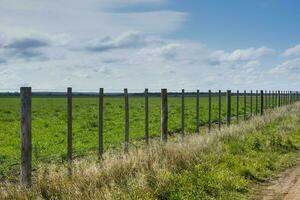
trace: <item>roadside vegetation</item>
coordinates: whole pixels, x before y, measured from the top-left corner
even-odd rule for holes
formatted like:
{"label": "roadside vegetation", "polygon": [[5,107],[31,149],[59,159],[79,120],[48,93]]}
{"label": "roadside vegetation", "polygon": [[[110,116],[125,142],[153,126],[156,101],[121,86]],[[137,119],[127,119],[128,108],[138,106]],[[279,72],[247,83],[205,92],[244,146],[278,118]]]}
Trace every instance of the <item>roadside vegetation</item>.
{"label": "roadside vegetation", "polygon": [[0,198],[15,199],[36,199],[40,198],[51,199],[247,199],[251,197],[254,186],[266,181],[279,171],[294,165],[300,146],[300,103],[282,107],[265,113],[263,117],[255,117],[250,120],[228,128],[224,127],[221,131],[215,130],[208,134],[202,135],[187,135],[183,141],[175,134],[167,144],[153,141],[149,147],[130,148],[129,154],[124,154],[115,150],[107,151],[104,160],[99,161],[92,156],[75,160],[72,167],[72,175],[70,176],[68,168],[65,164],[40,164],[34,173],[34,183],[32,189],[24,189],[13,183],[2,183],[0,190]]}

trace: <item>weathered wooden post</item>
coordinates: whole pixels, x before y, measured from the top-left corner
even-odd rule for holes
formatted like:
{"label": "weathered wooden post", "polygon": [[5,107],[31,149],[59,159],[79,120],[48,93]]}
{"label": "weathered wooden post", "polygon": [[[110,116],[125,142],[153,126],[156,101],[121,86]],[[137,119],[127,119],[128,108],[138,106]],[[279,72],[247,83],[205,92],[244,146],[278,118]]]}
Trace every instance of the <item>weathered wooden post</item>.
{"label": "weathered wooden post", "polygon": [[264,94],[262,89],[260,92],[260,97],[261,101],[260,104],[261,102],[261,107],[260,114],[263,115],[264,111]]}
{"label": "weathered wooden post", "polygon": [[264,93],[265,105],[265,110],[269,109],[268,108],[268,99],[269,101],[268,96],[268,92],[266,89]]}
{"label": "weathered wooden post", "polygon": [[271,106],[271,90],[269,90],[268,97],[269,101],[268,99],[268,107],[270,110]]}
{"label": "weathered wooden post", "polygon": [[184,137],[185,120],[185,100],[184,102],[185,98],[185,93],[184,89],[182,89],[181,100],[181,136]]}
{"label": "weathered wooden post", "polygon": [[218,115],[219,113],[218,118],[218,127],[220,131],[221,127],[221,90],[219,90],[218,97],[219,102],[218,107],[219,110]]}
{"label": "weathered wooden post", "polygon": [[105,89],[101,88],[99,90],[99,106],[98,104],[99,112],[98,110],[99,114],[98,118],[99,122],[98,120],[98,125],[99,133],[98,131],[99,137],[98,135],[99,155],[99,159],[102,159],[103,157],[104,150],[103,137],[103,104],[104,94],[104,90]]}
{"label": "weathered wooden post", "polygon": [[124,150],[127,154],[129,147],[129,105],[128,94],[128,90],[126,87],[124,90],[125,110],[125,133],[124,131],[125,135],[124,146]]}
{"label": "weathered wooden post", "polygon": [[231,118],[231,90],[227,90],[226,97],[226,118],[227,126],[230,126]]}
{"label": "weathered wooden post", "polygon": [[24,187],[29,187],[31,186],[32,166],[32,145],[31,124],[31,120],[32,122],[31,113],[31,87],[21,87],[20,89],[21,111],[21,162],[21,171],[20,175],[21,175],[20,179],[21,185],[26,186]]}
{"label": "weathered wooden post", "polygon": [[237,90],[236,97],[236,118],[238,124],[239,122],[239,90]]}
{"label": "weathered wooden post", "polygon": [[73,142],[72,133],[72,89],[73,88],[69,87],[67,89],[67,127],[68,131],[67,146],[67,159],[69,164],[73,163],[72,162],[72,146]]}
{"label": "weathered wooden post", "polygon": [[161,139],[163,142],[167,142],[168,136],[168,104],[167,89],[161,89]]}
{"label": "weathered wooden post", "polygon": [[258,90],[256,90],[255,99],[256,97],[256,107],[255,114],[258,115]]}
{"label": "weathered wooden post", "polygon": [[278,90],[278,107],[282,106],[281,105],[281,92],[282,91]]}
{"label": "weathered wooden post", "polygon": [[210,133],[211,129],[211,90],[209,90],[208,93],[208,130]]}
{"label": "weathered wooden post", "polygon": [[145,141],[148,146],[149,143],[149,110],[148,95],[148,88],[146,88],[145,91]]}
{"label": "weathered wooden post", "polygon": [[246,120],[246,103],[247,105],[246,100],[246,90],[244,90],[244,120]]}
{"label": "weathered wooden post", "polygon": [[279,95],[279,91],[277,89],[275,98],[276,102],[276,106],[278,109],[279,105],[279,98],[280,100]]}
{"label": "weathered wooden post", "polygon": [[253,113],[253,100],[252,95],[253,97],[253,92],[251,89],[250,94],[250,117],[252,117]]}
{"label": "weathered wooden post", "polygon": [[196,131],[199,135],[200,131],[200,127],[199,129],[200,125],[199,112],[200,107],[199,109],[200,106],[199,105],[199,97],[200,99],[199,95],[200,96],[199,92],[200,94],[199,90],[197,90],[196,97]]}
{"label": "weathered wooden post", "polygon": [[274,90],[272,90],[272,108],[273,110],[275,106],[274,105]]}

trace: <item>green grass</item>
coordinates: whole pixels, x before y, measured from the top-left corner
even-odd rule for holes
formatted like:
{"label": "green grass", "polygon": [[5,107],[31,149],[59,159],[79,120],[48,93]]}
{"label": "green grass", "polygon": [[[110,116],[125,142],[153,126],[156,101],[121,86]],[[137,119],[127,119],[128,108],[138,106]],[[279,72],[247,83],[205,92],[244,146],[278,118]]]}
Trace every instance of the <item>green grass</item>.
{"label": "green grass", "polygon": [[[33,97],[32,102],[32,125],[33,153],[33,163],[35,167],[37,163],[44,162],[64,162],[66,157],[66,141],[67,137],[66,122],[66,98],[60,97]],[[20,99],[17,97],[0,97],[0,177],[5,177],[14,172],[19,168],[20,153]],[[75,157],[88,155],[96,152],[98,138],[97,134],[98,128],[98,99],[95,97],[73,97],[73,147]],[[104,97],[104,141],[105,149],[112,148],[121,147],[123,141],[124,123],[124,99],[121,97]],[[130,109],[130,145],[134,145],[134,141],[139,141],[144,140],[144,99],[141,97],[129,97]],[[149,123],[150,137],[158,137],[160,134],[160,97],[149,97]],[[181,128],[181,104],[180,97],[169,97],[169,128],[170,134],[180,132]],[[195,132],[196,126],[195,116],[196,114],[196,97],[186,97],[185,120],[186,125],[185,130],[188,133]],[[202,128],[202,132],[206,132],[207,121],[208,119],[208,97],[200,97],[200,119]],[[218,111],[218,104],[217,97],[212,97],[212,121],[217,123]],[[236,114],[236,98],[232,96],[232,109],[233,121]],[[225,97],[222,97],[222,122],[225,122]],[[243,100],[240,96],[240,118],[242,121],[243,109]],[[247,99],[247,109],[248,117],[250,112],[249,97]],[[255,113],[255,98],[253,98],[253,110]]]}
{"label": "green grass", "polygon": [[104,160],[98,161],[93,156],[80,159],[72,164],[72,179],[68,171],[68,167],[57,163],[52,165],[44,164],[34,172],[34,183],[31,189],[26,189],[14,184],[3,183],[0,188],[0,198],[13,199],[171,199],[175,200],[184,199],[226,199],[231,200],[252,198],[258,186],[280,171],[293,165],[299,155],[300,143],[300,103],[292,105],[280,108],[275,111],[236,126],[223,129],[219,132],[214,130],[210,133],[202,136],[194,135],[186,136],[183,141],[179,137],[175,137],[166,144],[156,143],[144,148],[132,149],[125,155],[120,152],[115,152],[106,156]]}

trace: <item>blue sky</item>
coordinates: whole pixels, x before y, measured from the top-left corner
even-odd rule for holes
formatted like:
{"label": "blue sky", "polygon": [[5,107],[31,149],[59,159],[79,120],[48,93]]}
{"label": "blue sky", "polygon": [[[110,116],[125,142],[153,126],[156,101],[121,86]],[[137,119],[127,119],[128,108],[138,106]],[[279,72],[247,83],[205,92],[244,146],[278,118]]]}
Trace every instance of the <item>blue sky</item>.
{"label": "blue sky", "polygon": [[297,90],[300,84],[300,8],[300,2],[295,0],[230,0],[226,1],[208,0],[188,1],[170,0],[68,0],[49,1],[27,0],[26,4],[16,0],[0,0],[0,90],[18,89],[21,86],[31,86],[36,90],[50,89],[55,90],[63,90],[70,85],[76,90],[96,91],[100,86],[110,91],[121,91],[125,86],[131,91],[141,91],[146,87],[153,91],[165,87],[174,91],[184,88],[188,91],[198,89],[204,90],[233,89],[248,90],[264,89],[271,90],[282,89]]}
{"label": "blue sky", "polygon": [[255,46],[264,45],[282,49],[288,48],[296,43],[299,43],[300,28],[299,24],[300,16],[300,2],[296,0],[253,0],[249,1],[243,0],[234,0],[222,1],[214,0],[206,1],[201,0],[197,1],[173,1],[172,6],[175,10],[191,13],[181,32],[174,34],[174,37],[183,39],[188,38],[204,42],[214,48],[223,48],[231,50],[238,48],[246,48],[250,46]]}

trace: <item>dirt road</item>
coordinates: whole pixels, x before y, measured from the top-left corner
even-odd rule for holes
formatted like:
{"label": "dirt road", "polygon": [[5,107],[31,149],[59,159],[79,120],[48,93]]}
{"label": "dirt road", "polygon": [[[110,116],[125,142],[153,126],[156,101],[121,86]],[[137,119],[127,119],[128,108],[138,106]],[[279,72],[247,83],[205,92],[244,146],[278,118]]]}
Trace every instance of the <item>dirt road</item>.
{"label": "dirt road", "polygon": [[300,200],[300,162],[298,162],[298,164],[294,167],[287,170],[283,172],[266,186],[265,187],[260,193],[258,199],[269,200]]}

